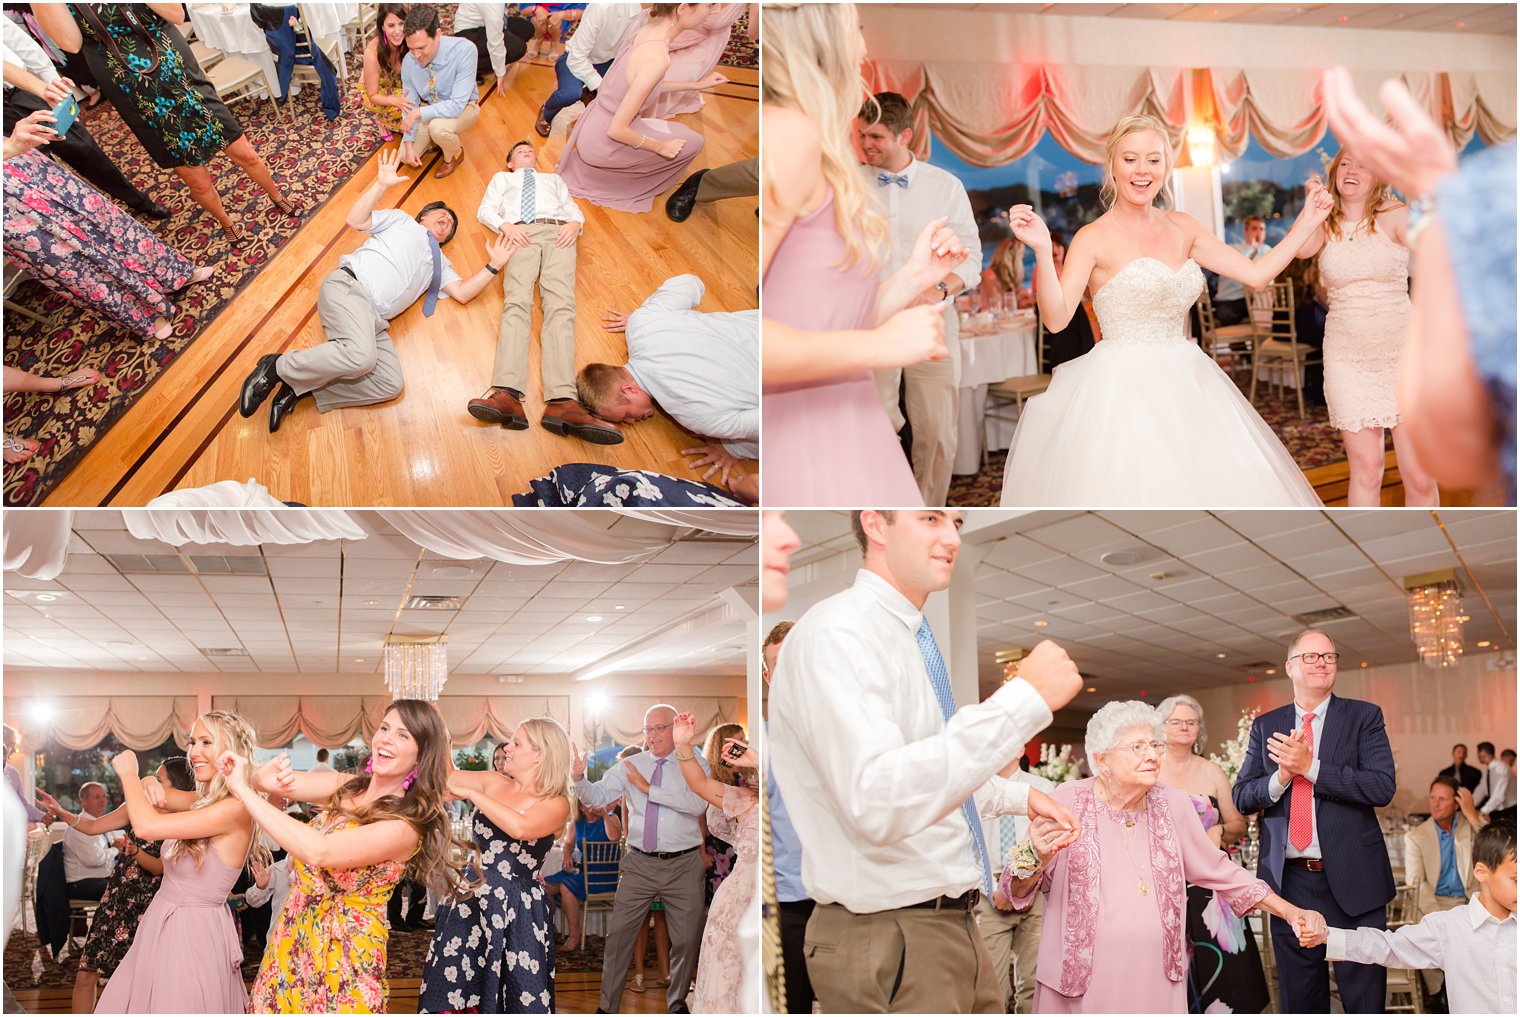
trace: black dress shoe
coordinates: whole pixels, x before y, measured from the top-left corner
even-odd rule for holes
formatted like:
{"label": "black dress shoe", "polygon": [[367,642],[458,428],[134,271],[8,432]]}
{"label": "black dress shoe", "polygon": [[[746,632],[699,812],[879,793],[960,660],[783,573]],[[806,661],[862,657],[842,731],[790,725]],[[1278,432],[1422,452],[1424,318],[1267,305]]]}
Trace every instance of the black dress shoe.
{"label": "black dress shoe", "polygon": [[165,220],[172,216],[172,210],[165,206],[156,202],[149,202],[147,205],[132,209],[135,213],[144,215],[157,220]]}
{"label": "black dress shoe", "polygon": [[297,393],[286,383],[282,381],[271,402],[269,418],[269,433],[277,432],[284,418],[294,410],[300,400],[306,396]]}
{"label": "black dress shoe", "polygon": [[241,390],[239,412],[245,418],[251,417],[259,406],[281,380],[277,374],[276,367],[279,354],[262,355],[254,369],[245,380]]}
{"label": "black dress shoe", "polygon": [[687,1004],[683,1001],[677,1001],[668,1007],[667,1013],[676,1014],[688,1014],[691,1012]]}
{"label": "black dress shoe", "polygon": [[665,206],[667,215],[672,221],[683,222],[689,217],[694,207],[701,179],[708,170],[702,169],[693,174],[675,190],[667,201]]}

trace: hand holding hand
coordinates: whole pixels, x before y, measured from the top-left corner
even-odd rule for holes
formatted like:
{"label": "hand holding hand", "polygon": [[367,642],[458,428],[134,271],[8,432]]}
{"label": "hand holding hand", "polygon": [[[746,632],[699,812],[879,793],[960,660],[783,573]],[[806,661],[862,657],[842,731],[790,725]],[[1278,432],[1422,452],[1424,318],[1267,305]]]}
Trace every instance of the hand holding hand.
{"label": "hand holding hand", "polygon": [[1031,821],[1031,840],[1042,857],[1047,857],[1075,842],[1081,831],[1081,824],[1066,807],[1038,788],[1030,788],[1027,806],[1027,814]]}
{"label": "hand holding hand", "polygon": [[1356,94],[1349,72],[1341,66],[1324,71],[1322,86],[1328,120],[1336,137],[1376,174],[1412,200],[1433,190],[1443,179],[1457,170],[1457,158],[1449,137],[1413,98],[1405,85],[1397,80],[1386,81],[1380,88],[1379,96],[1393,123],[1392,127],[1369,111]]}
{"label": "hand holding hand", "polygon": [[1008,212],[1010,229],[1016,238],[1038,253],[1048,251],[1052,245],[1048,226],[1029,204],[1013,205]]}
{"label": "hand holding hand", "polygon": [[139,766],[137,756],[131,749],[122,751],[112,758],[111,765],[123,782],[138,780],[138,770]]}
{"label": "hand holding hand", "polygon": [[586,774],[587,752],[581,751],[572,743],[572,754],[571,775],[573,780],[578,781],[583,780]]}
{"label": "hand holding hand", "polygon": [[556,236],[555,246],[562,249],[572,247],[578,239],[581,229],[580,224],[573,222],[566,222],[560,226]]}
{"label": "hand holding hand", "polygon": [[944,360],[948,354],[945,342],[945,326],[942,304],[910,306],[899,311],[873,331],[880,357],[879,368],[905,367],[925,361],[936,362]]}
{"label": "hand holding hand", "polygon": [[616,333],[625,332],[630,312],[620,312],[610,308],[603,311],[602,323],[606,331]]}
{"label": "hand holding hand", "polygon": [[382,150],[378,157],[378,172],[377,181],[383,188],[389,188],[400,183],[405,179],[399,171],[402,153],[395,151]]}
{"label": "hand holding hand", "polygon": [[1313,752],[1305,743],[1297,730],[1289,734],[1278,732],[1270,737],[1266,747],[1266,753],[1271,760],[1279,765],[1279,781],[1285,784],[1289,783],[1294,776],[1306,775],[1313,763]]}
{"label": "hand holding hand", "polygon": [[727,488],[732,473],[739,463],[738,459],[732,455],[719,443],[710,443],[698,447],[680,450],[682,455],[695,457],[690,464],[693,470],[709,467],[701,478],[704,482],[711,480],[716,475],[720,476],[718,483]]}
{"label": "hand holding hand", "polygon": [[[695,726],[693,714],[688,713],[680,713],[674,719],[671,730],[672,739],[677,749],[687,750],[691,748],[695,735]],[[689,754],[683,750],[682,755]]]}
{"label": "hand holding hand", "polygon": [[650,785],[648,781],[636,768],[631,760],[625,760],[624,765],[628,783],[634,788],[647,795],[650,789]]}
{"label": "hand holding hand", "polygon": [[1308,950],[1326,942],[1328,930],[1327,925],[1322,915],[1317,911],[1302,909],[1295,916],[1292,924],[1298,936],[1300,946]]}
{"label": "hand holding hand", "polygon": [[1042,640],[1020,663],[1018,677],[1032,686],[1053,712],[1065,706],[1082,688],[1082,677],[1075,664],[1063,648],[1049,640]]}

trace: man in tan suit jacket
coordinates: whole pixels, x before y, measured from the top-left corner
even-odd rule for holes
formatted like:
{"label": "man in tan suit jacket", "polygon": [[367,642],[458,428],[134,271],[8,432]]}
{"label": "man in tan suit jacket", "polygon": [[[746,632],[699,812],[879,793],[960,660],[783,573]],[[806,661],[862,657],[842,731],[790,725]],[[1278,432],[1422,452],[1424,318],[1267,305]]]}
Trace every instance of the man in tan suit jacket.
{"label": "man in tan suit jacket", "polygon": [[[1410,830],[1405,839],[1405,880],[1413,889],[1414,913],[1403,916],[1407,924],[1419,921],[1424,915],[1465,905],[1476,890],[1472,858],[1473,841],[1477,830],[1487,824],[1487,819],[1477,809],[1471,792],[1460,786],[1454,778],[1442,775],[1436,778],[1429,790],[1430,820]],[[1440,991],[1445,978],[1439,969],[1423,971],[1428,991],[1433,994]],[[1448,854],[1443,857],[1443,848],[1446,844]]]}

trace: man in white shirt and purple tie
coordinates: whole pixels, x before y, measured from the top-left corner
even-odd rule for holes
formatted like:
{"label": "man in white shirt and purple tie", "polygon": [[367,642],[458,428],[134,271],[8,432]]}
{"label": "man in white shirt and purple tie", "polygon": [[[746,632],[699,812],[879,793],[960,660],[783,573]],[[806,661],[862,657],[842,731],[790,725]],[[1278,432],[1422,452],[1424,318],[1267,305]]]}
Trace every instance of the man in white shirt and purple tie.
{"label": "man in white shirt and purple tie", "polygon": [[[686,1001],[704,923],[703,881],[706,872],[699,818],[706,813],[707,802],[688,788],[680,772],[671,729],[678,712],[672,706],[661,704],[649,708],[644,719],[645,750],[611,769],[597,782],[586,781],[586,753],[577,752],[571,764],[576,797],[590,808],[607,806],[626,794],[628,834],[606,938],[598,1013],[622,1013],[621,998],[638,931],[655,899],[663,900],[670,940],[670,983],[667,993],[667,1013],[689,1013]],[[697,753],[703,771],[711,773],[707,761]]]}
{"label": "man in white shirt and purple tie", "polygon": [[489,388],[483,396],[470,400],[466,409],[475,419],[511,430],[523,430],[530,426],[523,406],[529,365],[531,311],[535,283],[542,298],[541,373],[545,406],[540,425],[558,435],[571,435],[595,444],[609,445],[623,442],[621,431],[593,417],[577,400],[574,341],[577,243],[584,226],[584,217],[560,176],[537,170],[537,153],[528,141],[518,141],[509,149],[505,171],[494,174],[476,214],[479,222],[491,230],[516,253],[507,267],[497,349]]}
{"label": "man in white shirt and purple tie", "polygon": [[[865,104],[859,119],[861,149],[867,164],[861,169],[888,220],[892,250],[881,266],[883,280],[907,262],[918,234],[932,221],[946,220],[965,250],[980,251],[979,235],[964,185],[949,172],[916,159],[910,147],[914,135],[911,108],[902,95],[883,91]],[[946,357],[938,362],[925,361],[902,369],[876,371],[879,394],[895,429],[901,430],[904,420],[899,408],[899,384],[901,380],[907,420],[912,429],[911,464],[925,505],[945,505],[958,438],[958,319],[953,297],[980,281],[981,265],[978,259],[967,259],[914,300],[915,304],[944,302]],[[977,435],[966,435],[966,441],[979,440]]]}
{"label": "man in white shirt and purple tie", "polygon": [[1066,809],[1037,788],[996,776],[1081,688],[1081,674],[1062,648],[1043,641],[1021,663],[1020,674],[981,703],[956,709],[946,666],[922,610],[929,594],[949,586],[960,542],[958,510],[859,510],[851,525],[865,560],[851,587],[815,605],[796,623],[782,646],[770,697],[769,760],[802,848],[802,880],[816,904],[807,929],[809,977],[825,1012],[1004,1012],[1004,1000],[975,917],[982,894],[990,895],[1001,860],[992,858],[979,816],[1046,815],[1066,828],[1065,843],[1078,834],[1077,822]]}

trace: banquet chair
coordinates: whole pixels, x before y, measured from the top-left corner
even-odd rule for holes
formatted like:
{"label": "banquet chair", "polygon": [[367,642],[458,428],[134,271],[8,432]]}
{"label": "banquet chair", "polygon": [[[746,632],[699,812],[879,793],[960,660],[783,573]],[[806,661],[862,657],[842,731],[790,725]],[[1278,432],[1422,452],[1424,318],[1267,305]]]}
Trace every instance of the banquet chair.
{"label": "banquet chair", "polygon": [[1420,972],[1412,970],[1393,968],[1388,968],[1386,972],[1386,990],[1388,994],[1384,1012],[1393,1013],[1426,1013],[1422,993]]}
{"label": "banquet chair", "polygon": [[1292,282],[1282,281],[1271,284],[1272,301],[1267,335],[1257,343],[1253,363],[1249,398],[1254,402],[1258,381],[1264,368],[1278,371],[1275,380],[1268,378],[1268,385],[1275,384],[1280,398],[1290,376],[1296,394],[1299,419],[1305,418],[1303,393],[1304,367],[1322,362],[1322,354],[1311,347],[1299,343],[1297,336],[1293,287]]}
{"label": "banquet chair", "polygon": [[206,72],[206,76],[221,99],[228,103],[244,98],[254,97],[261,93],[270,107],[276,120],[280,115],[280,110],[274,99],[274,87],[263,68],[240,57],[223,55],[222,59]]}
{"label": "banquet chair", "polygon": [[[1013,377],[988,387],[987,404],[983,419],[981,468],[986,468],[987,455],[986,424],[988,420],[1002,420],[1015,423],[1021,415],[1025,400],[1046,391],[1053,376],[1049,373],[1036,373],[1028,375]],[[1037,369],[1043,364],[1047,333],[1042,319],[1037,326],[1037,342],[1035,364]],[[1012,406],[1014,412],[1011,416],[994,411]],[[1086,313],[1079,309],[1077,313]]]}
{"label": "banquet chair", "polygon": [[1281,1013],[1278,996],[1277,973],[1270,932],[1270,915],[1266,912],[1258,909],[1248,913],[1245,919],[1249,932],[1255,937],[1268,988],[1272,1013]]}
{"label": "banquet chair", "polygon": [[28,836],[22,879],[21,902],[21,928],[24,933],[28,931],[28,920],[30,917],[35,932],[35,917],[33,913],[35,906],[37,887],[38,868],[44,855],[53,843],[47,835]]}
{"label": "banquet chair", "polygon": [[[582,906],[581,943],[585,942],[589,913],[593,910],[610,912],[613,907],[622,853],[622,842],[587,840],[580,843],[582,871],[586,886],[586,898]],[[593,874],[599,884],[606,882],[610,877],[612,881],[612,890],[592,893]]]}
{"label": "banquet chair", "polygon": [[1256,344],[1263,336],[1255,306],[1249,321],[1231,325],[1219,325],[1210,295],[1205,287],[1197,303],[1200,326],[1199,342],[1203,351],[1217,361],[1222,354],[1231,357],[1231,371],[1243,366],[1248,366],[1252,360]]}
{"label": "banquet chair", "polygon": [[224,53],[197,38],[194,33],[193,26],[187,22],[173,26],[178,29],[189,45],[192,53],[203,71],[220,61],[225,57]]}
{"label": "banquet chair", "polygon": [[24,270],[7,259],[4,263],[3,275],[4,293],[3,305],[6,312],[17,314],[43,325],[48,323],[44,318],[32,311],[14,302],[10,299],[15,290],[29,278]]}
{"label": "banquet chair", "polygon": [[[329,60],[335,69],[337,76],[340,95],[345,91],[347,72],[343,41],[343,30],[324,39],[316,37],[314,32],[308,29],[305,35],[308,44],[303,45],[298,43],[297,52],[298,57],[310,55],[310,46],[315,45]],[[297,61],[293,70],[293,79],[315,84],[320,82],[315,67]],[[303,26],[310,26],[313,22],[307,17],[307,4],[297,4]]]}
{"label": "banquet chair", "polygon": [[376,29],[376,15],[378,4],[359,3],[355,5],[356,15],[342,26],[342,32],[349,52],[362,54],[366,47],[370,33]]}

